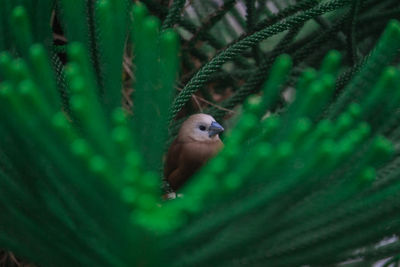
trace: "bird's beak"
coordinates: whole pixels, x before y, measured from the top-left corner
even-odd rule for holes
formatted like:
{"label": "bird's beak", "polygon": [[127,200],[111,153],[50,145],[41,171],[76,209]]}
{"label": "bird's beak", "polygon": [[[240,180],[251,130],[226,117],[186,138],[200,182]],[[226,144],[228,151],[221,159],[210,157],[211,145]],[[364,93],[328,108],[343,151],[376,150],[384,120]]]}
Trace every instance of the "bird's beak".
{"label": "bird's beak", "polygon": [[212,122],[210,127],[209,128],[209,137],[215,136],[216,135],[224,131],[224,129],[220,124],[216,122]]}

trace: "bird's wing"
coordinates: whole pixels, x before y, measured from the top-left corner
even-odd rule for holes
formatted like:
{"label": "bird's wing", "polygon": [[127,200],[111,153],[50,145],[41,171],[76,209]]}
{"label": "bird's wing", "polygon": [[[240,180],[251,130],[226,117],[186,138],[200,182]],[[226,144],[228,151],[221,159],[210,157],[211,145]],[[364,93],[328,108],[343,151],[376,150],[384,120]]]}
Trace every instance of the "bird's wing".
{"label": "bird's wing", "polygon": [[166,165],[164,169],[164,173],[165,177],[169,182],[172,188],[176,190],[182,185],[200,168],[213,156],[215,155],[222,145],[221,141],[218,140],[218,142],[188,142],[184,143],[178,142],[174,142],[171,146],[168,152],[167,157]]}
{"label": "bird's wing", "polygon": [[179,142],[175,139],[168,150],[165,164],[164,169],[164,177],[167,179],[179,166],[179,157],[181,154],[182,147],[182,143]]}
{"label": "bird's wing", "polygon": [[176,190],[182,186],[185,182],[201,165],[203,161],[203,157],[196,152],[199,152],[197,143],[195,142],[183,143],[177,142],[172,144],[167,157],[167,163],[164,174],[170,185],[172,189]]}
{"label": "bird's wing", "polygon": [[178,168],[173,172],[171,174],[168,179],[173,188],[178,188],[182,185],[195,173],[213,156],[214,156],[220,147],[220,142],[190,142],[188,143],[184,143],[180,151],[180,157],[178,160]]}

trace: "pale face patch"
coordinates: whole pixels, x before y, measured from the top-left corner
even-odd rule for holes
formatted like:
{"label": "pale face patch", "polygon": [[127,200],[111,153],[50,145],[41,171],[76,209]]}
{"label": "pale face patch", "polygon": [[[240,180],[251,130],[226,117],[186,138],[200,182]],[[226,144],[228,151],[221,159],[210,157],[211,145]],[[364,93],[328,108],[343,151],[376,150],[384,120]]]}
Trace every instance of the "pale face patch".
{"label": "pale face patch", "polygon": [[210,136],[210,128],[212,124],[216,122],[212,116],[205,114],[196,114],[191,116],[183,123],[179,133],[179,139],[183,141],[195,140],[201,142],[207,141],[218,140],[219,138],[218,134],[213,134],[215,135]]}

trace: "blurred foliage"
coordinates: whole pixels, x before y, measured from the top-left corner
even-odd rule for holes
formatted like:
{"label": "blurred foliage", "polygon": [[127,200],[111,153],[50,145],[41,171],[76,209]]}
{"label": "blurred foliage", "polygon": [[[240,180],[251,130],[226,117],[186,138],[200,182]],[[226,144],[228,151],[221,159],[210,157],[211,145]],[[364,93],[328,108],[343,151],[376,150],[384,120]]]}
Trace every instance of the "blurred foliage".
{"label": "blurred foliage", "polygon": [[[20,257],[42,266],[281,266],[319,265],[370,266],[382,259],[387,267],[399,261],[400,245],[398,234],[400,229],[399,200],[400,75],[399,62],[400,41],[399,4],[396,0],[210,1],[168,1],[145,0],[141,3],[122,0],[72,1],[66,0],[0,1],[0,243],[0,247],[14,252]],[[162,155],[185,117],[199,111],[212,114],[217,120],[231,126],[224,137],[225,148],[182,189],[183,197],[166,202],[161,200]]]}

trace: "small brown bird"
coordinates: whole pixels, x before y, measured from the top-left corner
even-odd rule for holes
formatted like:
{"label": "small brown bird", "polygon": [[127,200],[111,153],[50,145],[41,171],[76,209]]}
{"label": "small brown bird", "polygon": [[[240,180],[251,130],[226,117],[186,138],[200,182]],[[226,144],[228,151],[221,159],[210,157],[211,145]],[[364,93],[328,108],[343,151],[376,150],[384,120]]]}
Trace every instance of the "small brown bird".
{"label": "small brown bird", "polygon": [[176,138],[171,145],[168,151],[164,169],[164,176],[168,181],[173,190],[175,191],[181,187],[193,174],[222,148],[223,144],[219,137],[219,133],[223,132],[224,128],[211,116],[206,114],[196,114],[189,117],[182,125]]}

